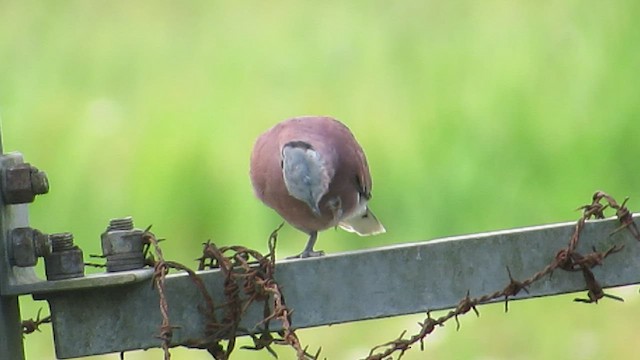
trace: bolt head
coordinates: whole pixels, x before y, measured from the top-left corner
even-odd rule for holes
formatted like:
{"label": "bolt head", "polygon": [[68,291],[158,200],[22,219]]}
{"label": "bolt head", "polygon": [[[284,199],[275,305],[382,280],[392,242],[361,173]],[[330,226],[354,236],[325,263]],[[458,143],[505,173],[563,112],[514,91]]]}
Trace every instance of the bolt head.
{"label": "bolt head", "polygon": [[4,202],[8,204],[32,203],[36,195],[48,193],[49,187],[48,180],[45,173],[32,166],[28,163],[22,163],[8,168],[4,170],[3,179],[2,190],[4,198]]}
{"label": "bolt head", "polygon": [[39,231],[39,230],[28,227],[14,228],[10,233],[11,249],[11,264],[20,267],[28,267],[37,265],[38,257],[46,256],[51,253],[51,246],[48,239],[48,236]]}
{"label": "bolt head", "polygon": [[11,233],[12,253],[12,264],[19,267],[26,267],[35,266],[37,262],[34,239],[34,229],[27,227],[19,228],[13,229]]}

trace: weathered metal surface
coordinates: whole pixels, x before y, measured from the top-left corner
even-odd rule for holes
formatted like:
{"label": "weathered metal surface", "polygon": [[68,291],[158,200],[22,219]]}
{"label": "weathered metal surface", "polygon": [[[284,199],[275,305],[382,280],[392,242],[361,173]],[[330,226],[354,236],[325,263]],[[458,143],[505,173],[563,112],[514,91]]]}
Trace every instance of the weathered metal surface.
{"label": "weathered metal surface", "polygon": [[83,253],[81,249],[73,244],[73,235],[70,233],[59,233],[50,235],[52,250],[49,254],[45,256],[45,269],[47,280],[59,280],[84,277],[84,264]]}
{"label": "weathered metal surface", "polygon": [[21,204],[33,202],[36,195],[46,194],[49,190],[49,184],[46,174],[35,167],[27,163],[19,163],[12,166],[4,168],[2,173],[3,177],[2,182],[2,193],[5,204]]}
{"label": "weathered metal surface", "polygon": [[36,265],[39,257],[47,255],[51,252],[51,247],[48,236],[37,230],[29,227],[22,227],[20,228],[12,229],[8,235],[6,244],[11,250],[10,259],[12,265],[23,267],[31,267]]}
{"label": "weathered metal surface", "polygon": [[[33,294],[36,298],[44,296],[49,293],[72,292],[99,287],[101,288],[127,285],[151,279],[153,273],[152,269],[146,269],[113,273],[101,273],[88,275],[84,277],[54,281],[44,281],[33,274],[32,268],[18,268],[14,268],[14,276],[20,280],[19,284],[14,284],[9,287],[6,294],[16,295],[29,294]],[[19,272],[24,269],[26,275]]]}
{"label": "weathered metal surface", "polygon": [[0,296],[0,352],[3,358],[20,360],[24,359],[20,313],[18,298],[14,296]]}
{"label": "weathered metal surface", "polygon": [[[10,242],[8,238],[9,230],[17,227],[28,226],[28,220],[26,205],[17,205],[5,206],[5,201],[4,196],[0,198],[0,353],[3,358],[20,360],[24,359],[23,343],[21,329],[21,323],[19,306],[17,296],[7,294],[4,290],[12,283],[13,272],[11,268],[8,249]],[[0,178],[4,178],[4,170],[6,167],[13,166],[22,162],[22,156],[18,153],[2,155],[1,140],[0,135]],[[23,268],[27,271],[33,272],[32,268]]]}
{"label": "weathered metal surface", "polygon": [[[575,223],[558,224],[454,237],[424,242],[404,244],[300,260],[284,260],[278,263],[276,277],[282,287],[288,306],[294,310],[293,326],[300,328],[421,312],[454,307],[469,290],[473,297],[501,289],[509,282],[506,266],[510,268],[515,279],[523,279],[540,270],[553,259],[558,250],[565,247],[574,229]],[[125,285],[48,294],[52,312],[57,357],[66,358],[160,346],[156,336],[161,321],[158,304],[158,295],[151,287],[150,281]],[[587,222],[577,251],[589,252],[594,244],[602,251],[614,243],[624,243],[626,249],[607,258],[604,266],[595,268],[594,273],[604,288],[640,282],[640,244],[625,231],[609,236],[619,223],[615,219]],[[202,296],[186,275],[178,274],[167,277],[166,285],[171,323],[180,327],[174,331],[174,345],[185,344],[202,336],[204,323],[198,304],[202,304]],[[516,299],[573,292],[586,289],[581,273],[569,273],[557,270],[552,277],[547,277],[529,287],[530,294],[521,293]],[[199,273],[217,304],[224,302],[221,292],[223,277],[219,271],[206,271]],[[261,309],[251,308],[243,320],[242,326],[252,330],[261,319]]]}
{"label": "weathered metal surface", "polygon": [[106,258],[106,266],[108,272],[116,272],[143,268],[145,264],[145,260],[143,251],[144,247],[142,236],[144,231],[140,229],[134,229],[133,220],[130,216],[125,218],[112,219],[107,229],[101,235],[101,241],[103,254]]}

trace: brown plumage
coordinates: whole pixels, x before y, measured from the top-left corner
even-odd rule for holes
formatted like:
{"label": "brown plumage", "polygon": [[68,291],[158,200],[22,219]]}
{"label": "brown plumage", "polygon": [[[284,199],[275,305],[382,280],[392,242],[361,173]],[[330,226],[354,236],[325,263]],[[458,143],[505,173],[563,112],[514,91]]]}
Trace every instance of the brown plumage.
{"label": "brown plumage", "polygon": [[307,245],[299,257],[317,256],[323,253],[312,251],[318,231],[337,226],[362,235],[369,235],[385,232],[384,228],[368,209],[367,202],[371,195],[372,182],[364,152],[348,128],[334,118],[317,116],[308,116],[285,120],[265,132],[257,139],[251,157],[251,180],[257,197],[280,214],[291,225],[310,235]]}

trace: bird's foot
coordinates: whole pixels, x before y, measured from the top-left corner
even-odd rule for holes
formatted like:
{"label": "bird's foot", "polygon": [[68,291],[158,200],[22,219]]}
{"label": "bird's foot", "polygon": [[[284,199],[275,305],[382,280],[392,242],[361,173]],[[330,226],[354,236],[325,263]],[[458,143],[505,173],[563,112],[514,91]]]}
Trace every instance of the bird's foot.
{"label": "bird's foot", "polygon": [[310,250],[312,251],[307,251],[305,250],[299,254],[292,256],[286,258],[288,259],[307,258],[316,257],[320,257],[325,255],[325,252],[320,250],[318,251]]}

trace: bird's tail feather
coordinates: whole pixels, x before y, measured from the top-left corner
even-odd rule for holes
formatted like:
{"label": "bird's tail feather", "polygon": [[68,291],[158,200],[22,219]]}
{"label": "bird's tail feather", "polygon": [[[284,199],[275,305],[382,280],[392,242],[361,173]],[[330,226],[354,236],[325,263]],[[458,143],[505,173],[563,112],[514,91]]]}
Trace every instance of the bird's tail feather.
{"label": "bird's tail feather", "polygon": [[381,234],[387,231],[384,227],[371,211],[367,208],[364,213],[344,220],[339,223],[339,226],[345,230],[350,232],[354,232],[362,236]]}

